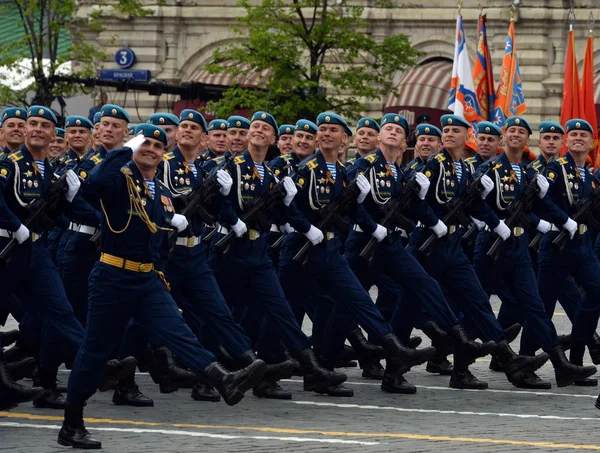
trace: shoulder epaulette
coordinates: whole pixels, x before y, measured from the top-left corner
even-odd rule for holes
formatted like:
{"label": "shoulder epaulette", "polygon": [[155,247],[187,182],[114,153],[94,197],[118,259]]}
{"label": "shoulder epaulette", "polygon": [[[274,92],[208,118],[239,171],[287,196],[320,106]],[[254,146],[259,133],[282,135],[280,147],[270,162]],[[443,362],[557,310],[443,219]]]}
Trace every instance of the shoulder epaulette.
{"label": "shoulder epaulette", "polygon": [[568,163],[568,159],[566,157],[563,157],[556,159],[556,162],[561,165],[564,165]]}
{"label": "shoulder epaulette", "polygon": [[212,159],[210,159],[216,163],[214,164],[220,165],[224,163],[226,159],[224,156],[218,156]]}
{"label": "shoulder epaulette", "polygon": [[536,161],[531,162],[529,166],[533,169],[536,170],[540,169],[542,167],[542,163],[538,160],[534,160]]}
{"label": "shoulder epaulette", "polygon": [[90,160],[96,165],[97,165],[101,163],[103,159],[100,155],[96,154],[92,156],[91,155]]}
{"label": "shoulder epaulette", "polygon": [[337,160],[337,163],[343,168],[345,168],[344,162],[343,164],[340,160]]}
{"label": "shoulder epaulette", "polygon": [[438,153],[433,156],[438,162],[442,162],[446,160],[445,156],[441,153]]}
{"label": "shoulder epaulette", "polygon": [[12,162],[16,162],[22,159],[23,157],[22,151],[20,149],[9,154],[8,157]]}
{"label": "shoulder epaulette", "polygon": [[473,156],[466,159],[463,161],[467,164],[473,164],[477,163],[477,158]]}
{"label": "shoulder epaulette", "polygon": [[131,169],[126,165],[122,167],[121,168],[120,170],[122,174],[130,176],[133,174]]}
{"label": "shoulder epaulette", "polygon": [[175,157],[173,152],[168,152],[163,156],[163,160],[170,160],[174,158]]}
{"label": "shoulder epaulette", "polygon": [[293,158],[292,154],[291,153],[287,153],[280,156],[283,160],[287,161],[291,161]]}
{"label": "shoulder epaulette", "polygon": [[306,163],[306,167],[310,168],[309,169],[309,170],[313,170],[318,167],[318,162],[316,158],[313,158]]}
{"label": "shoulder epaulette", "polygon": [[377,156],[378,157],[376,153],[371,153],[364,156],[364,159],[371,163],[373,163],[377,160]]}
{"label": "shoulder epaulette", "polygon": [[245,157],[243,155],[239,155],[234,158],[234,164],[236,165],[240,165],[245,162]]}
{"label": "shoulder epaulette", "polygon": [[352,165],[356,162],[356,158],[354,157],[352,157],[350,158],[345,161],[345,165],[348,166]]}

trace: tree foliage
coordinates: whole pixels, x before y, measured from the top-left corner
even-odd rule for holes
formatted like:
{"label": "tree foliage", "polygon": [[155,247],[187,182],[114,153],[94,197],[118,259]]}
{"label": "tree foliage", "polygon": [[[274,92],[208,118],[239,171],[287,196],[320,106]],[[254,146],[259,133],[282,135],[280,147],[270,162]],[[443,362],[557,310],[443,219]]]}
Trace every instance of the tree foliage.
{"label": "tree foliage", "polygon": [[[411,47],[409,40],[405,35],[397,34],[380,40],[372,38],[368,21],[363,17],[364,7],[346,4],[346,0],[264,0],[258,5],[248,0],[242,0],[238,3],[246,10],[235,29],[240,38],[225,48],[214,51],[213,62],[206,66],[210,72],[226,72],[237,82],[224,93],[222,99],[207,106],[219,116],[224,117],[239,109],[263,109],[269,111],[282,121],[292,121],[299,117],[314,118],[319,111],[332,110],[352,118],[358,117],[365,110],[362,101],[380,98],[390,92],[393,74],[413,65],[420,53]],[[243,85],[253,74],[261,71],[272,71],[259,89],[249,89]],[[394,6],[385,0],[380,0],[376,6],[384,8]],[[231,61],[240,63],[232,66]]]}
{"label": "tree foliage", "polygon": [[[0,84],[0,104],[9,105],[20,105],[37,104],[50,106],[56,98],[63,105],[62,97],[76,94],[80,87],[55,81],[52,77],[59,73],[59,67],[67,62],[72,62],[74,75],[91,76],[95,75],[99,62],[106,60],[107,56],[102,48],[85,41],[78,25],[83,25],[89,29],[98,31],[103,29],[103,19],[108,15],[115,15],[137,17],[152,14],[152,10],[143,7],[143,0],[94,1],[94,6],[87,18],[81,20],[86,24],[78,24],[76,17],[77,10],[84,2],[76,0],[1,0],[0,5],[0,14],[13,14],[18,22],[17,29],[23,30],[10,43],[0,48],[0,67],[11,71],[9,75],[4,71],[0,77],[0,83],[5,82],[16,74],[21,77],[34,79],[32,83],[15,89],[5,84]],[[58,52],[69,40],[75,44],[69,44],[66,52]],[[30,103],[31,93],[35,93]]]}

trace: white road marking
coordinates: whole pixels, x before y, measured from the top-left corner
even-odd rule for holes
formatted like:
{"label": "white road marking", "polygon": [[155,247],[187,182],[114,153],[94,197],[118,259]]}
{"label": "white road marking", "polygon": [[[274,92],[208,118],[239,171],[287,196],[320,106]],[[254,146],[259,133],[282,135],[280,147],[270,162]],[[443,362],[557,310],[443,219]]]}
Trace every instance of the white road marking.
{"label": "white road marking", "polygon": [[[254,436],[244,436],[219,434],[191,431],[160,429],[132,428],[98,427],[93,426],[92,431],[122,432],[142,434],[146,433],[153,434],[160,434],[178,436],[203,437],[222,439],[242,439],[265,440],[306,443],[312,442],[332,444],[348,444],[369,446],[372,445],[379,445],[381,442],[371,442],[336,439],[297,437]],[[39,429],[60,430],[61,426],[57,425],[33,424],[10,422],[0,422],[0,427],[28,428]]]}

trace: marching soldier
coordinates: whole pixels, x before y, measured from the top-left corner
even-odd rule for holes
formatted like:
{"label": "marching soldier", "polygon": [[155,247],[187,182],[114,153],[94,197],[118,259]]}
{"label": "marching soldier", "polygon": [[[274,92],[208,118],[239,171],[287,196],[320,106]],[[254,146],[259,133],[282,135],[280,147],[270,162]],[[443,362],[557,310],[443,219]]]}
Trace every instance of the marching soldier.
{"label": "marching soldier", "polygon": [[217,157],[223,156],[227,153],[228,149],[227,126],[227,120],[217,119],[211,121],[208,126],[208,135],[207,142],[208,148],[199,157],[204,161],[208,161]]}
{"label": "marching soldier", "polygon": [[55,128],[56,133],[54,139],[51,141],[48,152],[48,157],[52,165],[67,152],[67,143],[65,137],[66,130],[59,128]]}
{"label": "marching soldier", "polygon": [[293,151],[293,138],[295,130],[295,126],[290,124],[284,124],[279,127],[279,132],[278,136],[277,147],[281,155],[288,154]]}
{"label": "marching soldier", "polygon": [[245,151],[248,146],[248,133],[250,126],[250,121],[244,117],[235,115],[228,118],[227,123],[227,131],[228,149],[232,155],[236,155]]}
{"label": "marching soldier", "polygon": [[376,150],[378,145],[378,137],[380,130],[380,126],[378,122],[371,118],[363,117],[357,123],[356,130],[356,134],[353,140],[356,148],[356,154],[354,157],[350,158],[344,162],[344,166],[348,166],[358,159]]}
{"label": "marching soldier", "polygon": [[414,133],[415,143],[415,158],[407,164],[406,169],[414,171],[420,171],[429,157],[439,151],[441,144],[441,139],[442,133],[439,128],[433,125],[425,123],[422,123],[416,126]]}
{"label": "marching soldier", "polygon": [[161,112],[157,112],[150,115],[148,122],[157,126],[164,130],[167,136],[168,142],[167,151],[172,151],[177,143],[176,139],[176,135],[178,130],[179,123],[179,119],[176,115],[169,113]]}
{"label": "marching soldier", "polygon": [[4,147],[0,153],[0,159],[4,159],[9,154],[24,144],[25,139],[27,112],[24,108],[18,107],[11,107],[6,109],[2,112],[1,123],[2,135],[5,143]]}
{"label": "marching soldier", "polygon": [[93,121],[94,127],[92,133],[92,142],[91,147],[94,151],[95,150],[100,146],[99,135],[99,131],[100,123],[102,116],[101,112],[97,112],[94,114]]}
{"label": "marching soldier", "polygon": [[477,153],[472,157],[465,159],[465,163],[470,166],[470,170],[474,174],[477,169],[481,164],[490,160],[496,156],[501,144],[503,134],[501,129],[493,123],[486,121],[482,121],[477,124],[477,133],[475,141],[477,148]]}

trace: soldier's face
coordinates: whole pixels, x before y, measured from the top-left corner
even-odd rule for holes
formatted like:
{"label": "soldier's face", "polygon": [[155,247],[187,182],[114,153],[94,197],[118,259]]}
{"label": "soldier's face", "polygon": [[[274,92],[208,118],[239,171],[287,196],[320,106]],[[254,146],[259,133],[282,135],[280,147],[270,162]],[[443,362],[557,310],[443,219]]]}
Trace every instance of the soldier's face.
{"label": "soldier's face", "polygon": [[293,150],[296,155],[301,159],[308,157],[314,153],[317,145],[315,135],[311,133],[302,131],[295,131],[293,138]]}
{"label": "soldier's face", "polygon": [[227,137],[228,141],[229,149],[232,153],[241,153],[247,149],[248,145],[248,130],[241,128],[229,128],[227,131]]}
{"label": "soldier's face", "polygon": [[343,131],[343,127],[341,125],[329,124],[323,124],[318,127],[317,140],[322,151],[334,151],[338,154],[343,141],[348,139],[347,134]]}
{"label": "soldier's face", "polygon": [[25,139],[26,127],[26,121],[21,119],[15,118],[9,118],[2,123],[2,129],[5,141],[12,147],[16,147],[20,146],[24,143]]}
{"label": "soldier's face", "polygon": [[361,154],[365,154],[373,151],[377,148],[378,140],[379,135],[377,131],[369,127],[361,127],[356,133],[354,140],[354,144]]}
{"label": "soldier's face", "polygon": [[99,144],[99,137],[100,123],[98,122],[99,123],[95,123],[94,126],[92,133],[92,145],[95,149]]}
{"label": "soldier's face", "polygon": [[468,129],[464,127],[458,126],[445,126],[442,131],[442,142],[445,147],[450,150],[463,149],[467,141],[468,137]]}
{"label": "soldier's face", "polygon": [[180,124],[176,134],[176,139],[178,143],[181,147],[188,148],[193,148],[197,149],[204,138],[204,132],[202,128],[198,123],[191,121],[182,121]]}
{"label": "soldier's face", "polygon": [[587,131],[579,130],[572,130],[567,133],[566,140],[566,145],[570,153],[586,154],[592,148],[593,142],[593,137],[591,133]]}
{"label": "soldier's face", "polygon": [[292,152],[293,148],[293,135],[287,134],[285,134],[280,136],[277,142],[277,146],[280,151],[281,154],[287,154]]}
{"label": "soldier's face", "polygon": [[136,152],[134,152],[132,158],[138,167],[144,170],[149,170],[156,169],[162,159],[165,152],[165,146],[161,141],[151,138],[146,138],[144,142]]}
{"label": "soldier's face", "polygon": [[65,154],[67,150],[67,143],[65,139],[61,137],[56,136],[50,143],[48,151],[48,156],[50,159],[59,157]]}
{"label": "soldier's face", "polygon": [[275,132],[272,126],[268,123],[260,120],[252,121],[249,131],[249,143],[254,146],[264,148],[270,145],[275,143]]}
{"label": "soldier's face", "polygon": [[404,129],[397,124],[393,123],[388,123],[382,126],[379,136],[379,140],[382,145],[392,148],[399,148],[406,143],[406,133]]}
{"label": "soldier's face", "polygon": [[99,141],[104,145],[107,150],[112,150],[121,147],[124,139],[128,133],[128,125],[126,121],[121,119],[109,117],[103,117],[100,122],[99,131]]}
{"label": "soldier's face", "polygon": [[439,150],[440,145],[440,141],[439,137],[435,136],[427,135],[419,135],[417,139],[415,146],[415,151],[420,158],[424,160],[428,158]]}
{"label": "soldier's face", "polygon": [[162,126],[158,126],[164,130],[167,136],[167,140],[168,144],[167,148],[171,150],[173,149],[176,143],[176,138],[178,127],[174,125],[166,125]]}
{"label": "soldier's face", "polygon": [[479,133],[476,139],[477,151],[485,161],[490,159],[495,156],[500,146],[501,140],[497,135]]}
{"label": "soldier's face", "polygon": [[213,130],[208,132],[208,145],[210,149],[214,152],[219,155],[224,154],[227,150],[228,144],[226,131],[222,130]]}
{"label": "soldier's face", "polygon": [[529,138],[529,132],[524,127],[516,126],[511,126],[506,129],[504,136],[506,145],[507,148],[522,149],[528,144]]}
{"label": "soldier's face", "polygon": [[26,132],[26,140],[29,148],[46,149],[54,138],[56,133],[54,123],[51,121],[43,118],[35,117],[31,117],[27,119]]}
{"label": "soldier's face", "polygon": [[563,140],[564,138],[562,134],[554,133],[541,133],[538,141],[538,145],[542,153],[549,157],[557,156],[562,146]]}
{"label": "soldier's face", "polygon": [[90,130],[84,127],[69,127],[66,131],[66,136],[67,146],[72,149],[79,152],[85,150],[88,144],[90,137]]}

